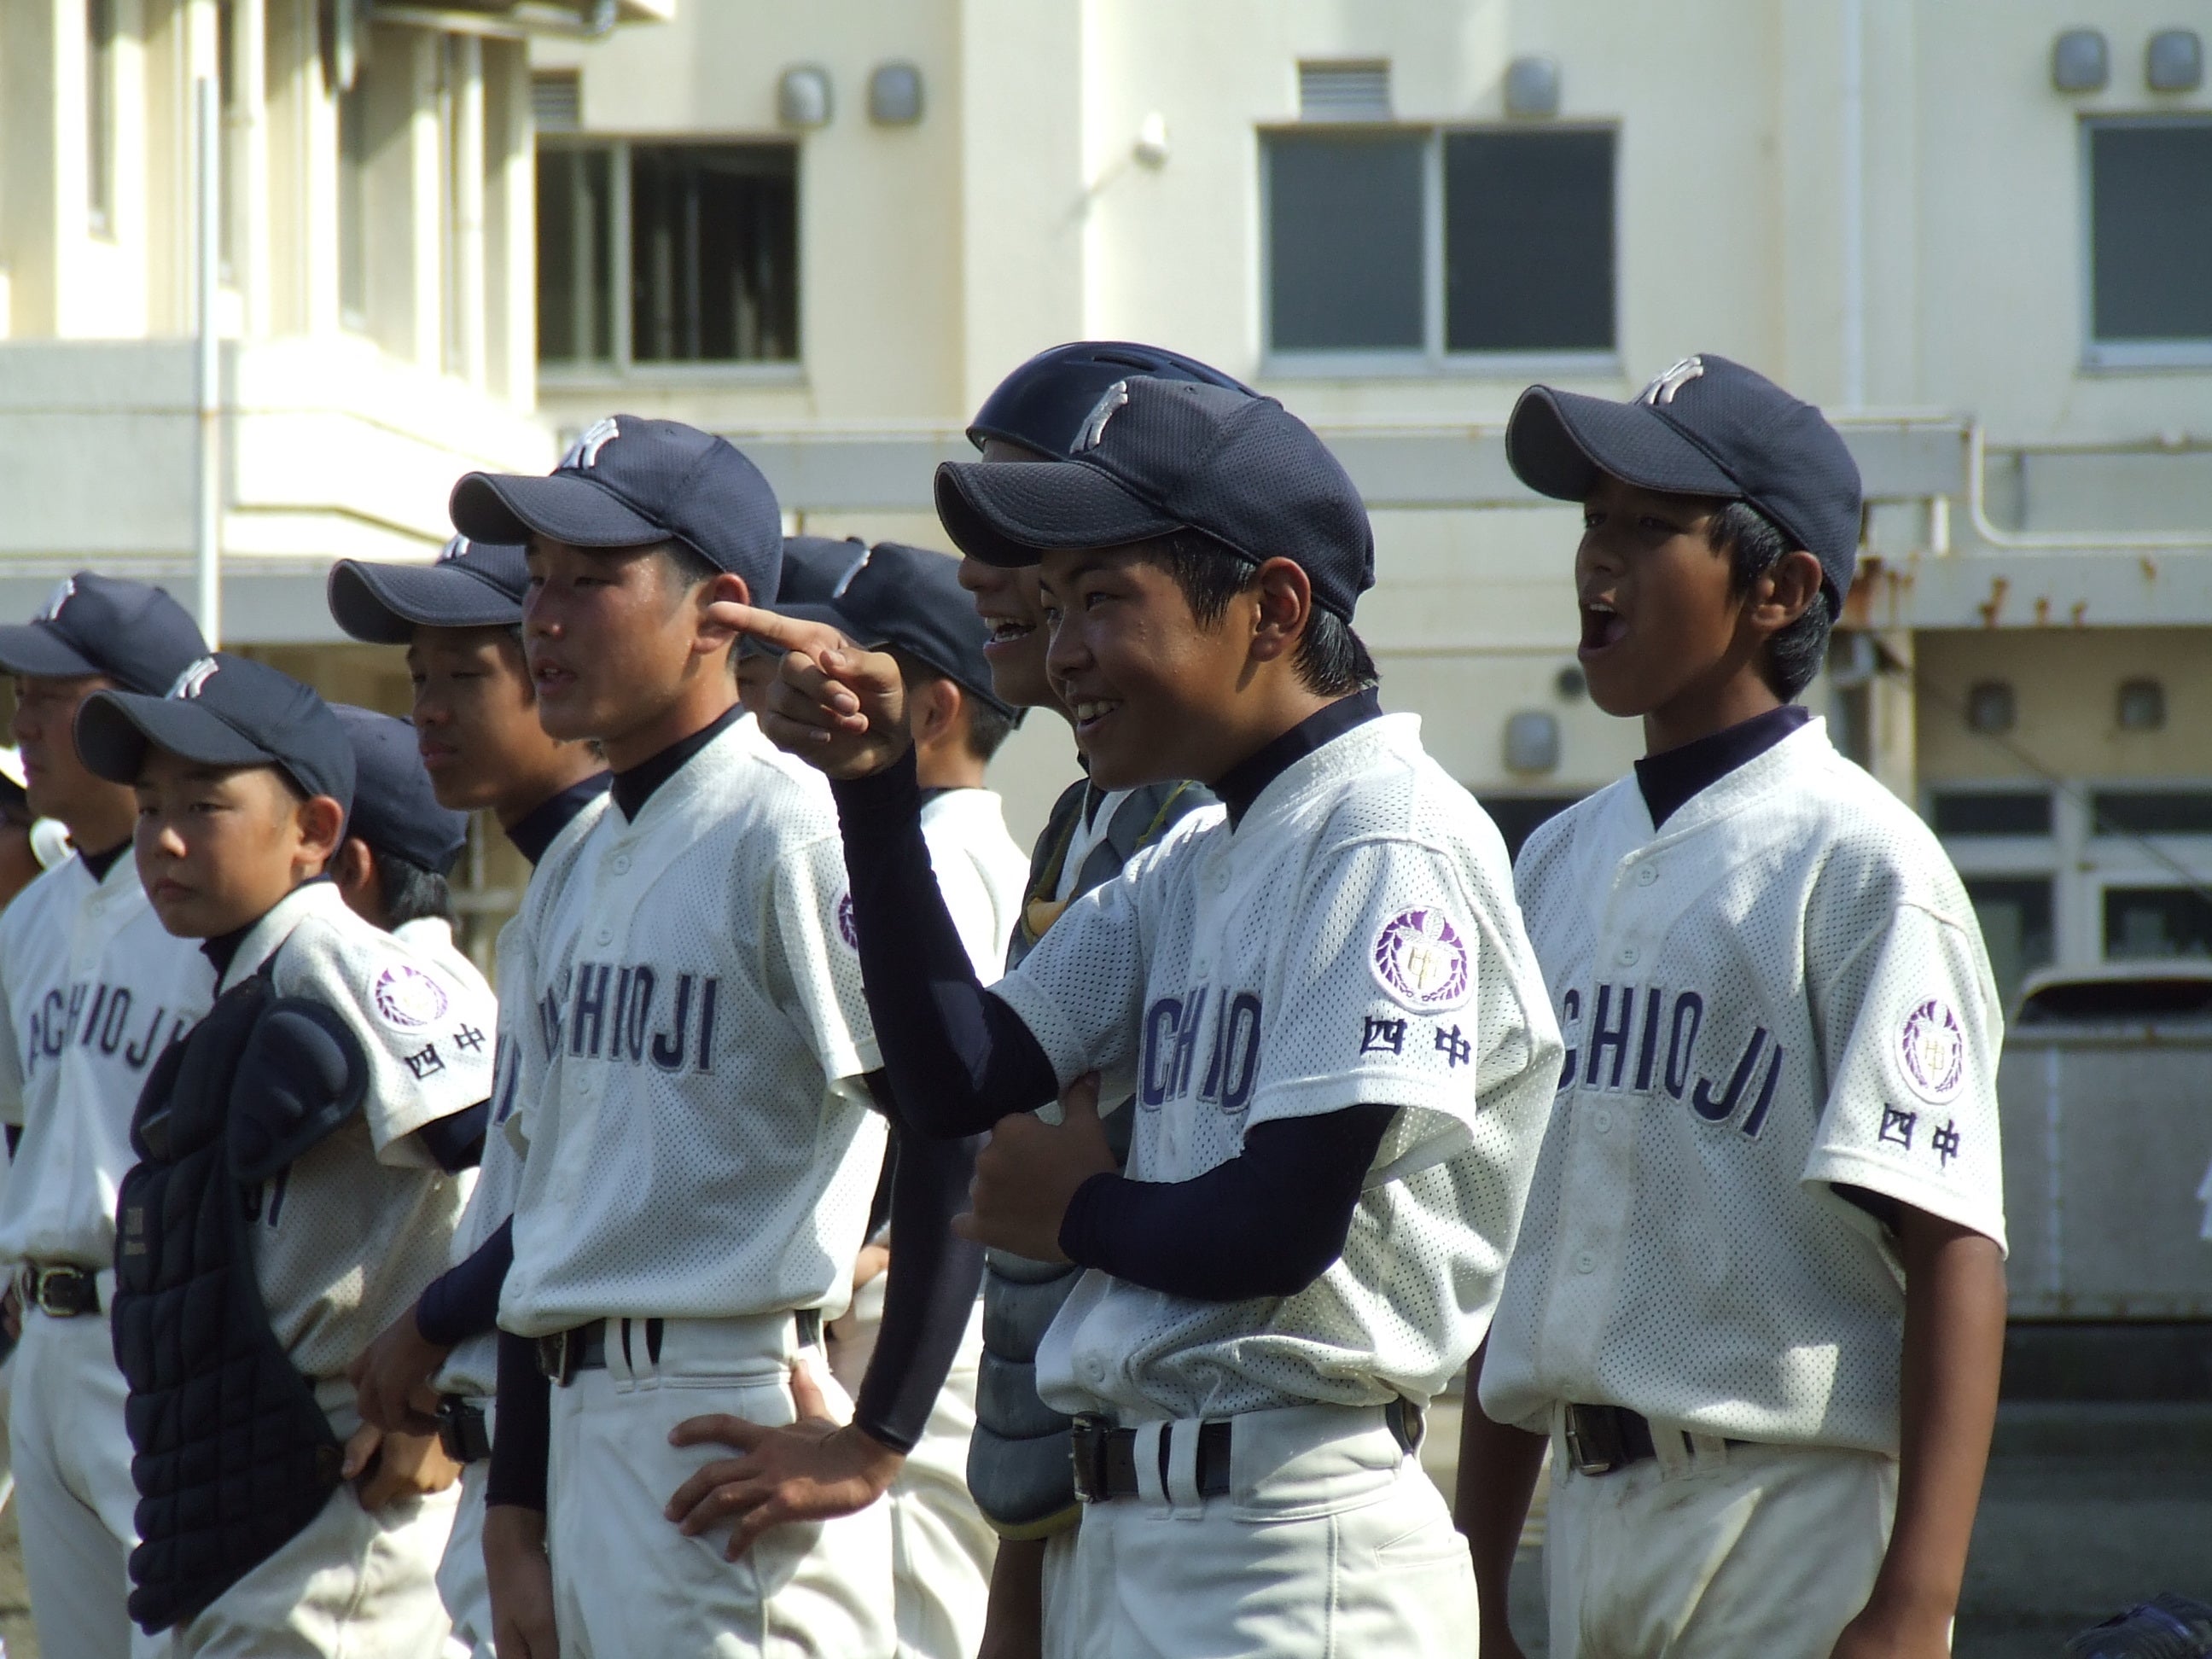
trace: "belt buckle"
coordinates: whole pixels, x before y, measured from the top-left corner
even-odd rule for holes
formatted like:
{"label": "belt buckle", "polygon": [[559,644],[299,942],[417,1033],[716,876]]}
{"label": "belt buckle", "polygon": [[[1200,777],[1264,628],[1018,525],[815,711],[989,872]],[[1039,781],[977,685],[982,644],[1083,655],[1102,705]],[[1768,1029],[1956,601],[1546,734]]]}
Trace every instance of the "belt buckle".
{"label": "belt buckle", "polygon": [[1564,1437],[1571,1466],[1577,1474],[1592,1478],[1611,1473],[1625,1462],[1617,1443],[1609,1449],[1592,1444],[1591,1441],[1607,1437],[1585,1431],[1585,1423],[1595,1425],[1596,1417],[1584,1418],[1582,1407],[1570,1403],[1564,1413]]}
{"label": "belt buckle", "polygon": [[30,1270],[33,1304],[50,1317],[63,1318],[76,1317],[87,1311],[84,1297],[84,1283],[90,1276],[79,1270],[60,1267]]}
{"label": "belt buckle", "polygon": [[1073,1487],[1079,1501],[1087,1504],[1106,1501],[1110,1493],[1107,1464],[1107,1448],[1113,1425],[1111,1419],[1101,1416],[1085,1415],[1074,1418],[1070,1433]]}
{"label": "belt buckle", "polygon": [[458,1463],[470,1464],[489,1457],[490,1449],[483,1410],[458,1395],[441,1396],[436,1414],[439,1440],[447,1455]]}
{"label": "belt buckle", "polygon": [[536,1339],[538,1370],[555,1386],[566,1387],[574,1377],[582,1346],[580,1328],[572,1328]]}

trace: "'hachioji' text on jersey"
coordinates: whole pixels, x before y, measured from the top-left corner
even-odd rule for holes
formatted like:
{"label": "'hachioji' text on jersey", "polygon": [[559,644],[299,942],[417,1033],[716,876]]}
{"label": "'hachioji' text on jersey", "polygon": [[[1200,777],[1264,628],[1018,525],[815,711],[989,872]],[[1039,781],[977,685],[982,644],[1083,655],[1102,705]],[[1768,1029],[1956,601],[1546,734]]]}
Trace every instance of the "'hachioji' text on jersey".
{"label": "'hachioji' text on jersey", "polygon": [[114,1262],[114,1210],[122,1178],[137,1160],[129,1140],[131,1121],[146,1074],[167,1045],[198,1020],[212,1001],[215,973],[197,943],[168,935],[150,907],[127,848],[97,883],[82,859],[74,856],[34,879],[0,916],[0,1119],[24,1129],[0,1203],[0,1262],[27,1260],[103,1269]]}
{"label": "'hachioji' text on jersey", "polygon": [[1557,1069],[1559,1039],[1513,901],[1504,844],[1481,809],[1422,751],[1413,716],[1385,716],[1354,728],[1297,761],[1267,785],[1233,830],[1224,820],[1137,856],[1121,877],[1075,902],[997,990],[1034,1032],[1063,1083],[1099,1069],[1103,1099],[1134,1096],[1130,1177],[1165,1182],[1194,1179],[1237,1155],[1251,1126],[1371,1103],[1400,1107],[1354,1214],[1342,1257],[1292,1297],[1218,1304],[1178,1297],[1088,1272],[1055,1320],[1038,1352],[1039,1393],[1060,1411],[1115,1411],[1127,1419],[1212,1417],[1306,1403],[1379,1405],[1395,1395],[1424,1403],[1461,1366],[1483,1334],[1515,1233]]}
{"label": "'hachioji' text on jersey", "polygon": [[835,806],[821,775],[769,746],[750,716],[738,716],[647,797],[634,822],[610,804],[576,839],[562,838],[538,867],[514,940],[521,976],[501,975],[534,1009],[520,1036],[515,1103],[502,1128],[526,1148],[501,1327],[537,1335],[607,1316],[731,1317],[805,1308],[843,1309],[882,1159],[884,1133],[860,1078],[880,1066],[866,1009]]}
{"label": "'hachioji' text on jersey", "polygon": [[489,1097],[495,1010],[489,986],[465,959],[439,960],[413,949],[349,910],[333,884],[316,881],[294,890],[247,933],[223,978],[228,989],[269,963],[276,994],[318,1002],[343,1018],[366,1057],[368,1083],[362,1109],[259,1189],[254,1210],[254,1262],[271,1326],[295,1366],[311,1378],[335,1379],[441,1270],[471,1183],[441,1170],[411,1136],[428,1124],[466,1109]]}
{"label": "'hachioji' text on jersey", "polygon": [[1929,830],[1886,789],[1835,751],[1817,720],[1693,797],[1656,832],[1633,776],[1611,786],[1540,828],[1521,856],[1518,889],[1568,1048],[1560,1085],[1485,1364],[1480,1395],[1493,1417],[1540,1428],[1553,1401],[1615,1404],[1723,1437],[1896,1451],[1903,1290],[1898,1260],[1876,1221],[1833,1188],[1863,1188],[2004,1241],[1996,1078],[2002,1020],[1979,933],[1960,881]]}

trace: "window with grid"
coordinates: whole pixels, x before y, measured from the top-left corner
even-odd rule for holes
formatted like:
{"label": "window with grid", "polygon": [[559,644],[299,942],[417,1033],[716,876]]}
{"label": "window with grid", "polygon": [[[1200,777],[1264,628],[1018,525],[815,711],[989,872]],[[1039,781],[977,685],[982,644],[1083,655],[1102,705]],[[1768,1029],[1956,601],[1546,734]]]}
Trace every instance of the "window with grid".
{"label": "window with grid", "polygon": [[2089,306],[2087,354],[2092,362],[2212,362],[2212,286],[2203,276],[2212,266],[2212,120],[2199,117],[2124,117],[2090,121],[2085,127]]}

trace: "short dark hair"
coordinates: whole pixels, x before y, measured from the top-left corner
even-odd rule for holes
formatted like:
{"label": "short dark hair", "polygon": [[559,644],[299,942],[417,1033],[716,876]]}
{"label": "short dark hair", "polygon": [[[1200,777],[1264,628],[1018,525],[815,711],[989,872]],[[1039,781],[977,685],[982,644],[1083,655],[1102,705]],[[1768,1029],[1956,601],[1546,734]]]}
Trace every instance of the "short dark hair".
{"label": "short dark hair", "polygon": [[[1790,537],[1768,516],[1746,501],[1727,502],[1709,519],[1705,532],[1713,551],[1731,553],[1731,589],[1740,596],[1790,553],[1799,550]],[[1816,677],[1826,658],[1832,622],[1827,590],[1824,584],[1802,614],[1769,640],[1763,672],[1770,686],[1784,702],[1794,701]]]}
{"label": "short dark hair", "polygon": [[712,580],[720,573],[712,562],[685,543],[672,538],[656,545],[653,553],[663,560],[682,586],[688,589]]}
{"label": "short dark hair", "polygon": [[[1170,573],[1201,627],[1211,628],[1223,619],[1231,599],[1257,586],[1260,566],[1199,531],[1183,528],[1148,544],[1158,550],[1152,556]],[[1310,609],[1307,625],[1294,650],[1292,662],[1302,686],[1316,696],[1340,696],[1375,686],[1380,678],[1370,653],[1347,621],[1316,604]]]}
{"label": "short dark hair", "polygon": [[369,849],[377,874],[388,927],[395,928],[415,921],[431,919],[453,923],[456,917],[448,878],[405,858],[372,846]]}
{"label": "short dark hair", "polygon": [[[988,763],[993,758],[1015,728],[1017,719],[1000,711],[963,686],[963,708],[967,716],[965,740],[970,753],[978,761]],[[902,683],[910,690],[951,678],[897,647],[887,647],[886,652],[898,665]]]}

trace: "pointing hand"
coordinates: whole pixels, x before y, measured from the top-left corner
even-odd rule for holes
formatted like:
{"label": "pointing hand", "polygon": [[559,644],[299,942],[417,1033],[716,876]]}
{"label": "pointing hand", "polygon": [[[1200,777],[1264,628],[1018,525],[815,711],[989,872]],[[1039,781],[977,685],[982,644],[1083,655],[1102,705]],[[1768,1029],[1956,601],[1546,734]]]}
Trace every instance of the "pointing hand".
{"label": "pointing hand", "polygon": [[896,761],[911,744],[902,681],[896,661],[887,654],[857,648],[834,628],[732,601],[717,601],[708,608],[711,621],[786,653],[778,679],[769,686],[760,726],[769,739],[836,779],[854,779],[881,771]]}

